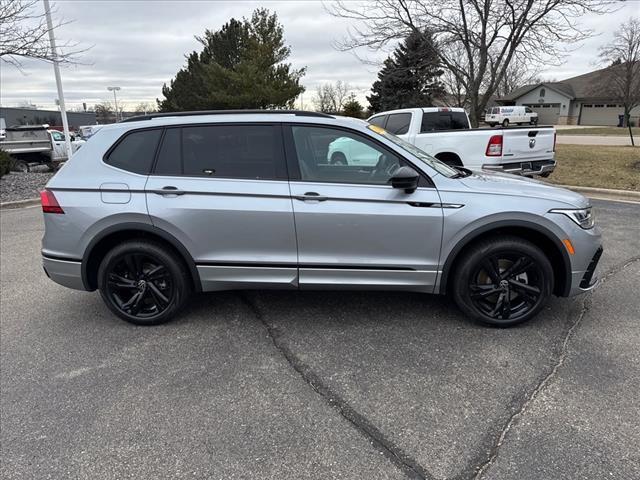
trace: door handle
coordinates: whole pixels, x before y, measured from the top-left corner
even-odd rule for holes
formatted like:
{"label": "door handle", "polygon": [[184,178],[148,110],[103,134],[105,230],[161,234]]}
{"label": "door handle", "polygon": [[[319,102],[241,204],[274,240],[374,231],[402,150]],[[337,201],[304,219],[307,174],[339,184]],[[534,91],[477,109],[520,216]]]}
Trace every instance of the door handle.
{"label": "door handle", "polygon": [[182,195],[186,193],[174,186],[166,186],[161,189],[155,189],[149,190],[153,193],[161,195]]}
{"label": "door handle", "polygon": [[325,201],[329,198],[325,196],[322,196],[316,192],[306,192],[306,193],[302,195],[298,195],[294,196],[295,199],[303,201]]}

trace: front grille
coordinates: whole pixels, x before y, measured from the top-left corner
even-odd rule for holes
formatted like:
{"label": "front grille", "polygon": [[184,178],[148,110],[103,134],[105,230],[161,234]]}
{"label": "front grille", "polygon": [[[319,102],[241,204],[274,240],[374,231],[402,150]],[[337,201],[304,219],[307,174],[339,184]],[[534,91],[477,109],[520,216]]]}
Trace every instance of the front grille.
{"label": "front grille", "polygon": [[588,288],[591,284],[592,279],[596,268],[600,258],[603,252],[603,248],[604,247],[600,246],[594,255],[580,283],[580,288]]}

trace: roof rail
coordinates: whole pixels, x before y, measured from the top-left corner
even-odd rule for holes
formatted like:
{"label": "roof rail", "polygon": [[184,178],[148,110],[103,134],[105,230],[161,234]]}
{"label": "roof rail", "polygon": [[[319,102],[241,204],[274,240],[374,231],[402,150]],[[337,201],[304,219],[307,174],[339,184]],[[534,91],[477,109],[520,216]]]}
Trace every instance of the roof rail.
{"label": "roof rail", "polygon": [[155,119],[155,118],[193,116],[204,115],[244,114],[287,114],[291,115],[312,117],[335,118],[327,113],[296,110],[275,110],[253,109],[237,110],[214,110],[196,111],[176,112],[156,113],[131,117],[120,121],[120,123]]}

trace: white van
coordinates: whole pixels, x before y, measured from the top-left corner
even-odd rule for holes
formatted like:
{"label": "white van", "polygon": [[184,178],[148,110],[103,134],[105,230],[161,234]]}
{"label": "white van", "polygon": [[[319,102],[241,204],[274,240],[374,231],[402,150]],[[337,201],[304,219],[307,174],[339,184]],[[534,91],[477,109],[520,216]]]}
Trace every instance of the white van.
{"label": "white van", "polygon": [[488,109],[484,121],[492,127],[502,123],[502,127],[507,127],[510,123],[514,123],[521,125],[524,123],[528,123],[535,126],[538,122],[538,114],[528,107],[522,106],[501,106]]}

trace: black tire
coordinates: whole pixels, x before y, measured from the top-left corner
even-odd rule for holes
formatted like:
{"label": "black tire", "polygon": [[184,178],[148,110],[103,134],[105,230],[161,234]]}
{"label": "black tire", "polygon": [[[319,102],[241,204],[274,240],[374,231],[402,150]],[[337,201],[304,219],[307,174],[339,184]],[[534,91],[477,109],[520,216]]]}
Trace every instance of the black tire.
{"label": "black tire", "polygon": [[498,124],[494,123],[489,123],[489,126],[492,128],[496,126]]}
{"label": "black tire", "polygon": [[331,157],[331,164],[336,165],[344,165],[344,166],[348,165],[347,159],[346,158],[344,154],[340,152],[335,152]]}
{"label": "black tire", "polygon": [[551,265],[545,254],[531,242],[515,236],[502,236],[483,240],[469,247],[457,263],[451,285],[454,299],[461,310],[468,316],[480,322],[493,326],[508,327],[528,321],[536,315],[546,304],[553,290],[554,277]]}
{"label": "black tire", "polygon": [[170,250],[156,242],[141,239],[130,241],[117,245],[105,255],[100,264],[98,272],[98,288],[104,301],[111,311],[127,322],[138,325],[158,325],[171,320],[180,310],[190,295],[190,278],[185,263]]}
{"label": "black tire", "polygon": [[29,165],[26,161],[18,159],[14,159],[11,169],[11,170],[15,172],[21,172],[26,173],[30,171],[30,169]]}
{"label": "black tire", "polygon": [[535,126],[538,123],[537,120],[532,120],[531,119],[530,124]]}
{"label": "black tire", "polygon": [[502,123],[502,125],[505,129],[506,128],[509,126],[509,121],[508,119],[504,119]]}

